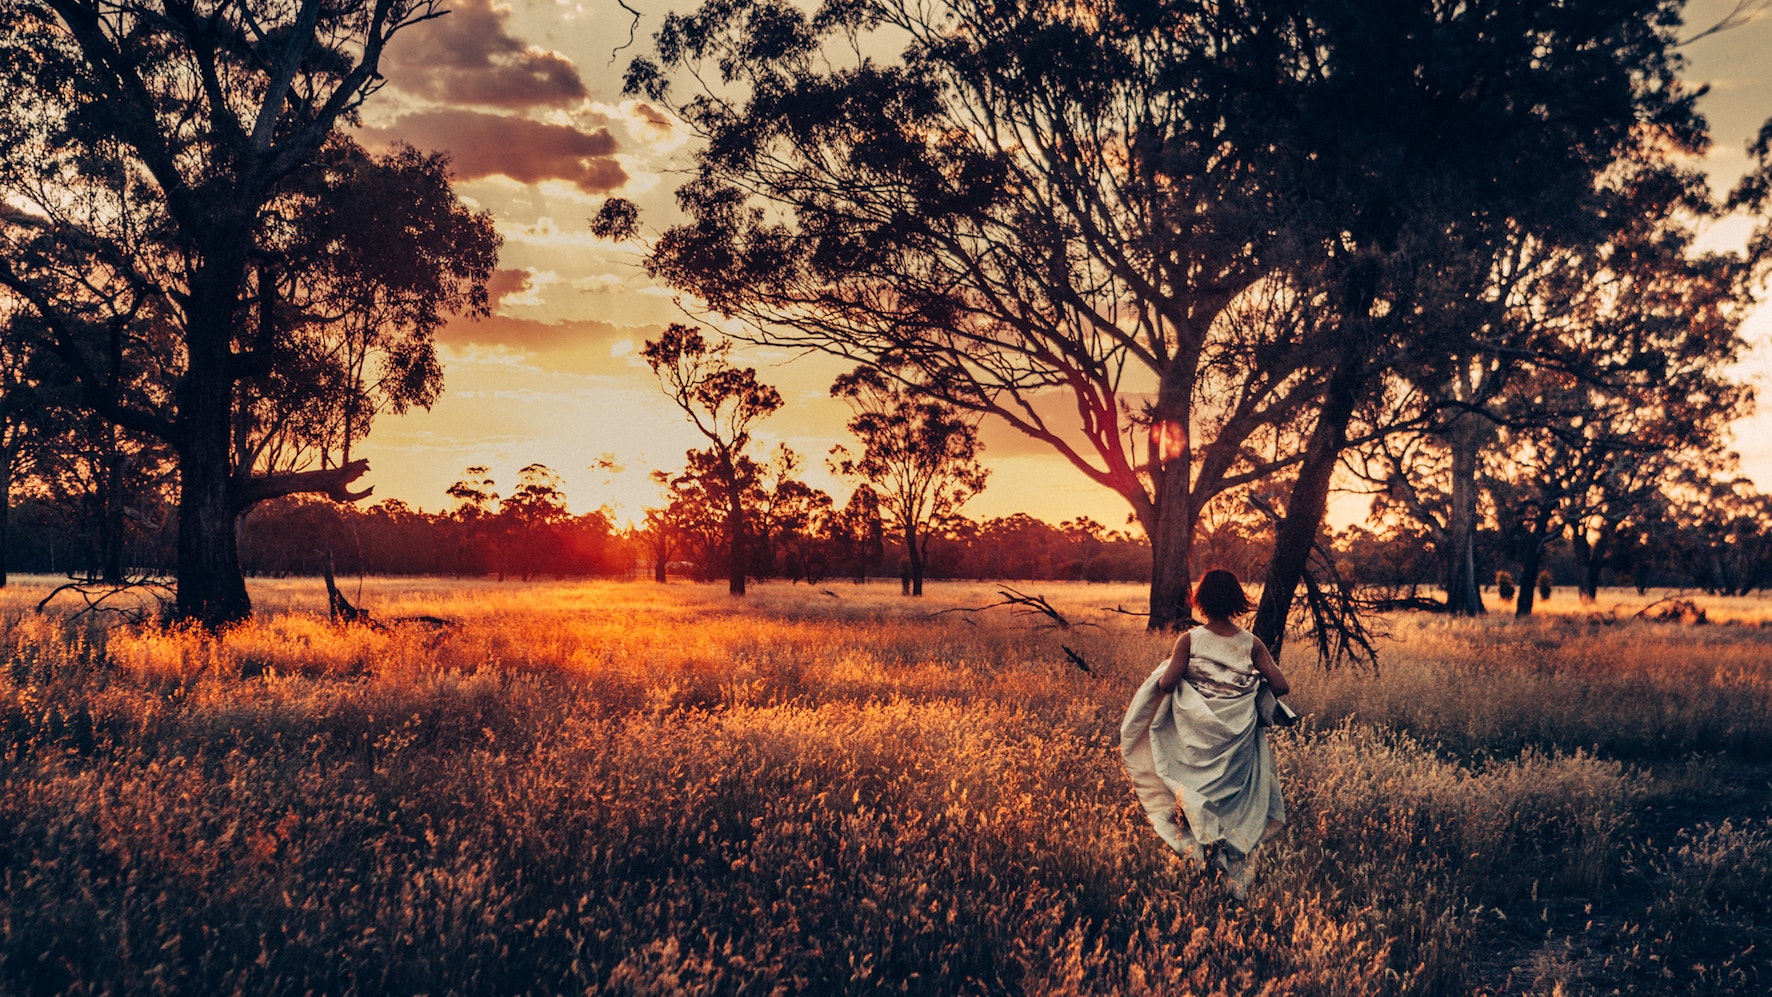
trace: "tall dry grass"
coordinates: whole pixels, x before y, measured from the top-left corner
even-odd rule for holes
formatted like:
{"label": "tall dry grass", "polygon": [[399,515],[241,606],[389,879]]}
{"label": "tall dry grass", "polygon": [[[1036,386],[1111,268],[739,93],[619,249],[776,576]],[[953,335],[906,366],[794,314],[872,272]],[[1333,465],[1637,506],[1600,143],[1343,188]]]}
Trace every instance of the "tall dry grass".
{"label": "tall dry grass", "polygon": [[[8,992],[1366,994],[1763,992],[1772,854],[1764,821],[1699,815],[1661,827],[1648,815],[1702,796],[1717,765],[1744,779],[1767,771],[1769,684],[1759,630],[1397,620],[1379,674],[1292,667],[1306,727],[1274,738],[1293,823],[1258,856],[1258,887],[1243,906],[1167,854],[1135,805],[1117,761],[1118,714],[1167,643],[1103,607],[1136,604],[1135,587],[1038,585],[1081,628],[1056,633],[1007,612],[928,614],[995,601],[988,586],[940,586],[918,603],[889,588],[762,586],[741,603],[700,585],[372,582],[360,598],[381,617],[434,614],[454,625],[333,628],[313,582],[258,585],[259,619],[224,635],[90,626],[30,613],[30,584],[0,595],[0,734],[0,989]],[[1084,655],[1092,674],[1067,664],[1060,643]]]}

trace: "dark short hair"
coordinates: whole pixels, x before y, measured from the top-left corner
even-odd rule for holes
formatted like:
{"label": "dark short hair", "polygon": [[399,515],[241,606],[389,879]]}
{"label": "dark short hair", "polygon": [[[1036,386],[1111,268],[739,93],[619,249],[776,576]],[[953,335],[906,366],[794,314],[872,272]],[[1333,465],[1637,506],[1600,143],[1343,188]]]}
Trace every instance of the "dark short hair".
{"label": "dark short hair", "polygon": [[1199,611],[1212,618],[1230,618],[1246,612],[1251,608],[1251,604],[1238,579],[1232,572],[1222,569],[1213,569],[1206,572],[1200,579],[1192,595],[1192,603]]}

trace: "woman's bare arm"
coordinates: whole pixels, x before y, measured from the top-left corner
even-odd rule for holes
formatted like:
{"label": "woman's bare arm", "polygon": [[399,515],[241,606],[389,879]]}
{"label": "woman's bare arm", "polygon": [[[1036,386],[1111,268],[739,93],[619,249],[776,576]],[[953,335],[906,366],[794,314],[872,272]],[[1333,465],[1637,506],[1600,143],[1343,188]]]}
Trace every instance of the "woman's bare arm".
{"label": "woman's bare arm", "polygon": [[1184,632],[1178,639],[1171,653],[1168,666],[1158,680],[1158,687],[1166,692],[1171,691],[1178,685],[1185,673],[1191,652],[1191,641],[1189,633]]}
{"label": "woman's bare arm", "polygon": [[1277,696],[1289,693],[1289,683],[1265,644],[1258,637],[1254,642],[1252,650],[1253,663],[1258,671],[1268,683],[1272,691]]}

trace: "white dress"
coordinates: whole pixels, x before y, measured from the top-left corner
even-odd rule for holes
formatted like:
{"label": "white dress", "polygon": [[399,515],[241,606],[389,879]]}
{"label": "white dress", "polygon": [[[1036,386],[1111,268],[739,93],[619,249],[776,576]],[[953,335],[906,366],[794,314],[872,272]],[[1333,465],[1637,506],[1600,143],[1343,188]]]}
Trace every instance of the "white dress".
{"label": "white dress", "polygon": [[[1252,851],[1263,838],[1270,821],[1285,821],[1281,791],[1264,728],[1257,721],[1255,701],[1259,676],[1252,661],[1253,636],[1243,629],[1231,637],[1222,637],[1201,626],[1190,631],[1190,662],[1181,682],[1167,695],[1156,684],[1169,662],[1161,662],[1135,694],[1121,726],[1122,757],[1146,814],[1162,838],[1178,853],[1198,860],[1204,855],[1201,846],[1223,843],[1242,856]],[[1187,826],[1176,822],[1177,802]]]}

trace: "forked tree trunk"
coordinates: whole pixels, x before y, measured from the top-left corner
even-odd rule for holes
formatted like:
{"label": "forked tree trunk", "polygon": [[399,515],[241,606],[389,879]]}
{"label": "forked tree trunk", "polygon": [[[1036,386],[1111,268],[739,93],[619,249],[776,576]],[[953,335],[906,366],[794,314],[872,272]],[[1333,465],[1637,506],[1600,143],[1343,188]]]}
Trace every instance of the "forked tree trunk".
{"label": "forked tree trunk", "polygon": [[1325,391],[1323,404],[1311,435],[1283,517],[1278,528],[1252,631],[1278,659],[1284,642],[1286,624],[1298,583],[1302,580],[1324,518],[1333,473],[1346,442],[1346,435],[1362,386],[1365,359],[1347,349],[1362,337],[1351,336]]}

